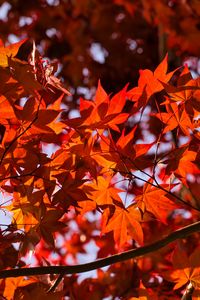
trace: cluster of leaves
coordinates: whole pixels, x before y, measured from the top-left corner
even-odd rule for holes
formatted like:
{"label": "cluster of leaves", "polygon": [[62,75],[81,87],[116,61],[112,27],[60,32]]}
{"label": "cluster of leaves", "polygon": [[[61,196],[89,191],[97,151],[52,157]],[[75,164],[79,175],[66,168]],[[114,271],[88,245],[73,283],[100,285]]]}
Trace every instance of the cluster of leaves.
{"label": "cluster of leaves", "polygon": [[[0,131],[1,135],[0,162],[1,211],[11,218],[9,225],[1,224],[0,269],[28,267],[28,255],[34,251],[31,263],[39,266],[52,265],[65,265],[71,262],[78,263],[81,259],[80,254],[96,252],[93,259],[104,257],[129,249],[143,246],[153,242],[183,226],[198,221],[200,209],[199,198],[199,148],[200,144],[199,125],[200,100],[199,78],[193,79],[186,65],[168,73],[167,55],[153,72],[147,69],[140,71],[138,86],[130,89],[126,86],[116,94],[108,95],[99,82],[95,96],[93,100],[80,99],[80,116],[70,119],[66,117],[63,99],[70,94],[55,76],[56,66],[43,59],[33,43],[31,51],[26,60],[19,59],[19,53],[23,52],[23,47],[28,41],[23,41],[6,47],[0,46]],[[190,283],[195,290],[193,299],[199,299],[199,234],[183,239],[178,245],[172,244],[144,258],[111,265],[106,271],[100,270],[91,278],[80,280],[76,274],[64,278],[55,291],[51,290],[46,294],[56,276],[48,275],[1,279],[0,286],[2,296],[6,299],[43,299],[47,297],[51,299],[61,299],[65,296],[71,299],[103,299],[107,297],[127,299],[164,299],[168,298],[180,299],[186,284]]]}

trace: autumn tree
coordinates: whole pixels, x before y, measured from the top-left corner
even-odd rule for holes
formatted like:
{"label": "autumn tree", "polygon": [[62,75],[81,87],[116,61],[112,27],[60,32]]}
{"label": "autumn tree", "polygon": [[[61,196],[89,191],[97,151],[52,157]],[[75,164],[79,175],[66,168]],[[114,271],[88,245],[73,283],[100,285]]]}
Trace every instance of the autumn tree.
{"label": "autumn tree", "polygon": [[[90,299],[94,300],[109,299],[183,299],[200,300],[200,246],[199,239],[200,223],[199,219],[200,207],[199,185],[200,181],[199,155],[200,141],[199,127],[200,99],[198,69],[200,4],[196,1],[156,1],[145,0],[81,1],[1,1],[4,13],[1,23],[0,68],[0,177],[1,191],[0,294],[2,299],[10,300],[47,299]],[[11,43],[12,39],[17,39],[17,43]]]}

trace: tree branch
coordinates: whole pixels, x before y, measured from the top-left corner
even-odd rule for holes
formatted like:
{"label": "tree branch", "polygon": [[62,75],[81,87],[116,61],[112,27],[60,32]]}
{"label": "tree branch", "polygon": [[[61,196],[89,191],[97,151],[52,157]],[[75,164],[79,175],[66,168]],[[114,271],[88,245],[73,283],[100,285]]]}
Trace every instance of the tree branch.
{"label": "tree branch", "polygon": [[200,231],[200,221],[181,228],[173,232],[164,238],[160,240],[149,245],[144,246],[136,249],[131,250],[118,254],[112,255],[112,256],[96,260],[97,261],[71,266],[48,266],[28,268],[24,268],[4,270],[0,271],[0,278],[7,278],[12,277],[27,276],[49,274],[71,274],[87,272],[93,270],[107,266],[115,263],[124,261],[130,259],[140,257],[152,252],[158,250],[171,243],[179,239],[184,238],[189,235],[196,232]]}

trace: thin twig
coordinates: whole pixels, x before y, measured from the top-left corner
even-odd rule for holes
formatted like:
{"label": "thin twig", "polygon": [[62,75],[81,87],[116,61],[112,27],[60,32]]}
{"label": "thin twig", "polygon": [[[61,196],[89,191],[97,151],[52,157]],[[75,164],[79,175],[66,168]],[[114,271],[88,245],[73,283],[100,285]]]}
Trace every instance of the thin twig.
{"label": "thin twig", "polygon": [[[182,198],[177,195],[166,189],[155,180],[154,176],[153,176],[149,174],[145,171],[140,168],[135,162],[134,160],[129,157],[125,157],[118,149],[113,148],[113,149],[119,156],[120,160],[123,164],[125,169],[126,169],[126,172],[119,170],[113,168],[112,170],[116,171],[114,172],[120,172],[121,174],[125,173],[124,174],[129,176],[129,178],[134,178],[144,182],[158,188],[159,189],[165,192],[171,196],[175,198],[180,202],[186,206],[190,207],[190,208],[200,212],[200,209],[194,206],[188,202],[184,201]],[[125,160],[127,159],[133,164],[134,168],[135,168],[145,175],[149,177],[150,180],[147,180],[136,175],[130,171],[129,170],[127,166]],[[101,137],[103,141],[103,136],[101,136]],[[107,143],[105,140],[104,138],[104,142]],[[154,180],[156,184],[153,183]],[[150,181],[151,179],[152,181],[152,182]]]}
{"label": "thin twig", "polygon": [[182,300],[192,300],[192,295],[194,291],[194,287],[190,281],[189,284],[188,284],[184,293],[181,299]]}
{"label": "thin twig", "polygon": [[[150,185],[159,189],[163,190],[165,193],[170,195],[170,196],[175,198],[180,202],[186,206],[190,207],[190,208],[195,210],[199,212],[200,212],[200,209],[194,206],[188,202],[186,202],[180,197],[174,193],[166,189],[161,185],[157,183],[158,184],[154,184],[154,183],[150,181],[140,177],[128,171],[129,172],[125,172],[119,171],[122,174],[128,175],[130,179],[131,176],[133,179],[137,179]],[[112,169],[113,171],[118,172],[118,170],[114,169]]]}
{"label": "thin twig", "polygon": [[51,286],[47,292],[48,293],[55,291],[58,286],[62,280],[65,275],[65,273],[61,273],[54,282],[52,286]]}

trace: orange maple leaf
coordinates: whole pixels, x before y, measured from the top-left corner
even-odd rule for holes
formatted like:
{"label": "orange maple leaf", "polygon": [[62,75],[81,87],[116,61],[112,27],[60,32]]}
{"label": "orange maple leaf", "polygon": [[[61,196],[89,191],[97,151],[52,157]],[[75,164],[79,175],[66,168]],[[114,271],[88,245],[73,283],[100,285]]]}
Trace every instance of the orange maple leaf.
{"label": "orange maple leaf", "polygon": [[100,165],[106,170],[111,169],[117,170],[123,174],[128,172],[128,170],[142,169],[146,167],[147,162],[148,166],[154,163],[148,160],[148,158],[145,162],[145,156],[150,148],[154,145],[154,142],[149,144],[134,144],[134,134],[137,127],[135,127],[125,136],[125,130],[122,131],[122,133],[116,143],[113,141],[111,136],[105,138],[102,134],[100,144],[100,149],[94,157],[94,158],[98,163]]}
{"label": "orange maple leaf", "polygon": [[[172,212],[176,207],[177,209],[177,205],[166,197],[167,191],[165,191],[158,187],[152,186],[152,180],[148,181],[143,187],[143,191],[141,191],[141,193],[136,196],[134,200],[136,201],[138,206],[142,211],[143,212],[147,212],[145,211],[152,213],[156,218],[164,223],[167,223],[167,216],[168,218],[170,212]],[[160,186],[166,189],[166,190],[170,188],[169,187],[168,185],[162,185]]]}
{"label": "orange maple leaf", "polygon": [[[118,201],[116,202],[121,202],[121,199],[118,194],[119,193],[124,191],[115,187],[114,183],[112,183],[112,176],[110,175],[106,175],[108,176],[98,176],[96,180],[96,181],[91,184],[89,184],[88,187],[92,188],[93,189],[88,196],[91,199],[95,201],[97,205],[109,205],[113,204],[113,200]],[[85,186],[86,187],[87,187],[87,185]]]}
{"label": "orange maple leaf", "polygon": [[157,113],[156,116],[157,117],[166,125],[163,131],[163,133],[165,133],[174,129],[178,127],[178,128],[182,130],[182,131],[185,135],[189,135],[190,131],[193,130],[194,127],[189,116],[184,107],[181,107],[179,106],[175,103],[170,103],[172,104],[167,104],[166,107],[167,112],[165,113]]}
{"label": "orange maple leaf", "polygon": [[0,47],[0,67],[8,67],[8,58],[11,57],[15,57],[17,54],[20,47],[27,39],[23,39],[25,40],[22,40],[18,42],[5,47],[3,46]]}
{"label": "orange maple leaf", "polygon": [[165,173],[168,174],[173,173],[178,177],[184,180],[185,179],[187,174],[194,174],[199,173],[199,171],[197,167],[194,163],[195,160],[197,156],[197,152],[193,151],[189,149],[188,144],[186,144],[176,149],[172,150],[169,155],[169,159],[164,160],[163,163],[167,164],[166,170]]}
{"label": "orange maple leaf", "polygon": [[29,277],[29,279],[25,279],[24,277],[20,277],[16,278],[8,278],[1,280],[1,284],[3,281],[5,285],[3,293],[3,297],[6,297],[3,299],[10,300],[17,299],[15,298],[14,297],[16,289],[20,287],[24,287],[32,283],[35,283],[36,281],[37,280],[33,277]]}
{"label": "orange maple leaf", "polygon": [[119,202],[115,202],[115,209],[113,215],[109,216],[108,219],[107,223],[104,228],[103,226],[102,232],[104,233],[108,232],[113,231],[115,243],[116,242],[120,248],[124,246],[131,238],[135,240],[141,245],[143,242],[143,231],[141,226],[139,222],[142,220],[140,211],[139,210],[135,204],[131,205],[126,208],[125,208],[123,204]]}
{"label": "orange maple leaf", "polygon": [[99,82],[94,101],[90,101],[83,99],[80,100],[80,111],[81,117],[75,118],[71,120],[65,121],[70,127],[82,129],[92,129],[90,130],[98,129],[111,128],[114,130],[119,131],[118,126],[116,125],[123,123],[128,119],[129,115],[128,113],[122,113],[122,110],[125,104],[126,100],[126,92],[127,86],[110,100],[109,96],[106,93],[103,89],[99,80]]}
{"label": "orange maple leaf", "polygon": [[140,108],[143,103],[145,105],[150,97],[155,93],[158,92],[162,91],[164,88],[161,82],[167,83],[171,78],[176,70],[173,71],[169,73],[167,73],[168,63],[168,55],[166,55],[162,62],[157,67],[154,72],[151,71],[147,69],[143,70],[140,70],[140,75],[138,83],[138,87],[136,87],[128,91],[127,95],[132,101],[136,101],[136,102],[142,98],[144,100],[140,103],[138,103],[138,104]]}
{"label": "orange maple leaf", "polygon": [[174,251],[172,260],[173,264],[173,270],[171,271],[167,271],[163,273],[164,277],[168,280],[176,283],[173,289],[177,289],[190,282],[191,282],[194,287],[196,288],[200,288],[200,249],[196,248],[192,254],[188,257],[188,256],[181,246],[177,246]]}
{"label": "orange maple leaf", "polygon": [[165,90],[169,96],[170,100],[171,101],[175,102],[180,101],[184,103],[187,101],[191,100],[192,96],[200,89],[200,80],[199,78],[193,79],[191,74],[187,66],[185,66],[179,77],[177,81],[177,86],[173,86],[162,82],[162,84]]}

